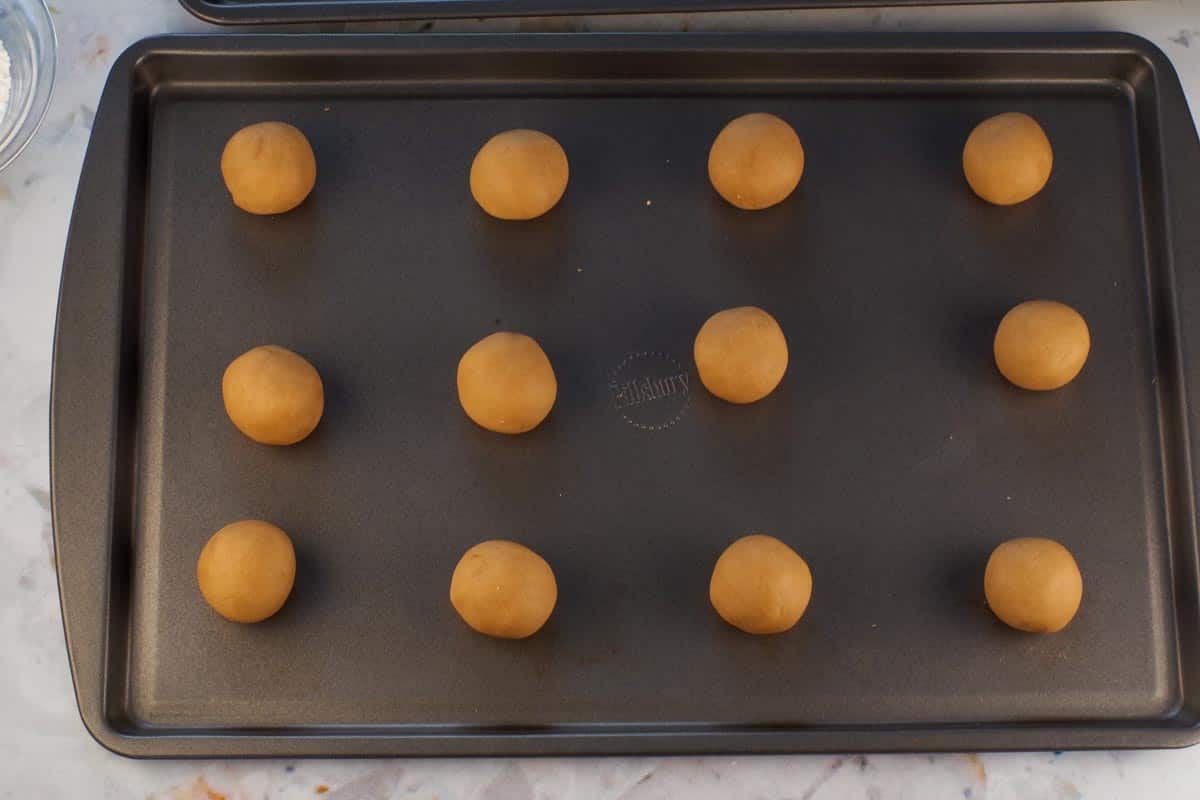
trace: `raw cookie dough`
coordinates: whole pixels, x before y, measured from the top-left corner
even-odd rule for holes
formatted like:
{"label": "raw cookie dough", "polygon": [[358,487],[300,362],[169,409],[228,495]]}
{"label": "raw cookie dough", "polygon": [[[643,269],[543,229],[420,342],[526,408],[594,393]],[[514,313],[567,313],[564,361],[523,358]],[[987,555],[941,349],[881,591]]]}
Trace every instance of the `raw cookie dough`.
{"label": "raw cookie dough", "polygon": [[746,306],[724,310],[715,314],[704,323],[694,342],[694,357],[701,381],[712,394],[729,402],[742,404],[755,402],[768,395],[781,381],[788,364],[787,342],[776,320],[767,312],[757,307]]}
{"label": "raw cookie dough", "polygon": [[323,386],[319,374],[309,362],[294,352],[275,345],[262,345],[249,350],[229,364],[222,378],[222,392],[225,408],[230,419],[243,434],[259,443],[275,445],[289,445],[303,440],[314,430],[322,416],[324,404]]}
{"label": "raw cookie dough", "polygon": [[480,543],[467,550],[458,563],[453,573],[450,586],[450,597],[452,605],[466,623],[477,632],[500,638],[523,639],[536,633],[549,618],[556,604],[557,588],[553,571],[546,561],[531,549],[512,541],[494,540]]}
{"label": "raw cookie dough", "polygon": [[496,332],[475,343],[462,357],[457,368],[457,386],[460,403],[468,416],[481,427],[500,433],[513,434],[525,433],[538,426],[549,413],[556,399],[557,383],[553,369],[545,353],[533,338],[519,333]]}
{"label": "raw cookie dough", "polygon": [[987,563],[984,580],[985,595],[990,608],[1001,621],[1018,630],[1039,633],[1052,633],[1061,630],[1073,619],[1081,603],[1083,586],[1080,571],[1071,553],[1062,544],[1046,538],[1018,538],[1004,542],[993,551]]}
{"label": "raw cookie dough", "polygon": [[470,171],[470,190],[477,203],[491,216],[506,220],[528,220],[542,215],[555,206],[565,192],[569,173],[567,157],[563,149],[553,137],[536,130],[516,129],[498,134],[487,141],[474,158]]}
{"label": "raw cookie dough", "polygon": [[272,616],[283,606],[292,590],[296,569],[293,545],[285,532],[271,523],[255,520],[244,520],[224,526],[210,538],[200,554],[197,566],[197,578],[203,598],[218,614],[233,622],[254,623]]}
{"label": "raw cookie dough", "polygon": [[1053,159],[1051,144],[1040,125],[1030,116],[1017,112],[1008,112],[992,117],[980,123],[968,137],[963,152],[963,168],[966,179],[975,193],[988,202],[999,205],[1010,205],[1022,202],[1037,194],[1046,184],[1051,174]]}
{"label": "raw cookie dough", "polygon": [[717,561],[710,582],[710,600],[717,613],[728,623],[750,634],[773,634],[788,630],[798,622],[808,606],[812,591],[812,574],[807,564],[795,551],[777,539],[763,534],[755,534],[738,539],[725,550]]}
{"label": "raw cookie dough", "polygon": [[236,206],[250,213],[262,215],[277,214],[289,211],[302,203],[314,187],[316,176],[315,155],[305,135],[294,126],[281,122],[262,122],[240,129],[229,139],[222,153],[220,168],[226,186]]}
{"label": "raw cookie dough", "polygon": [[800,181],[804,168],[804,150],[794,129],[784,120],[768,113],[752,113],[735,118],[724,127],[714,141],[709,154],[708,171],[713,187],[727,201],[740,209],[759,210],[778,204],[791,194]]}
{"label": "raw cookie dough", "polygon": [[1013,384],[1029,390],[1053,390],[1065,385],[1077,376],[1086,362],[1090,349],[1089,330],[1083,317],[1071,307],[1055,301],[1035,300],[1022,303],[1010,310],[1000,322],[994,340],[993,351],[998,370]]}

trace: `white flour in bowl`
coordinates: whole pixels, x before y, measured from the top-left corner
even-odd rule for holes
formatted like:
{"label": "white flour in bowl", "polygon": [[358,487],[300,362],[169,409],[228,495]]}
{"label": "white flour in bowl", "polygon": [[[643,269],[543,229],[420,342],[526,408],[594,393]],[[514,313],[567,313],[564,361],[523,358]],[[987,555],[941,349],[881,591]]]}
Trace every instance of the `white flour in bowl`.
{"label": "white flour in bowl", "polygon": [[2,41],[0,41],[0,119],[2,119],[8,107],[11,88],[11,82],[10,59]]}

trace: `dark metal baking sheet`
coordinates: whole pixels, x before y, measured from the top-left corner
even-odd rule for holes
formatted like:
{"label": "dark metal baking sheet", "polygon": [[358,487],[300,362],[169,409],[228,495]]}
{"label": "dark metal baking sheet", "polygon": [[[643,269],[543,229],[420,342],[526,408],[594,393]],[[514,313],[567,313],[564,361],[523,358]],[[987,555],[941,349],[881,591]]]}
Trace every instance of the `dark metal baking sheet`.
{"label": "dark metal baking sheet", "polygon": [[[115,64],[96,117],[69,235],[56,335],[51,431],[55,541],[68,647],[82,718],[102,744],[128,755],[434,755],[1130,747],[1196,742],[1198,591],[1192,470],[1198,373],[1187,353],[1200,336],[1200,150],[1179,82],[1160,51],[1130,35],[952,36],[620,35],[411,37],[173,37],[140,42]],[[561,602],[547,628],[526,642],[492,641],[469,632],[447,603],[449,571],[468,544],[492,537],[520,538],[548,557],[560,578]],[[280,615],[254,627],[222,622],[198,598],[193,564],[210,532],[244,516],[272,519],[292,534],[300,554],[296,590]],[[801,625],[782,637],[750,638],[723,624],[707,605],[707,577],[717,553],[736,535],[765,530],[793,543],[813,567],[815,597]],[[311,439],[289,449],[253,445],[226,420],[218,390],[224,365],[247,347],[267,341],[297,349],[319,366],[328,387],[326,418]],[[561,384],[549,421],[528,436],[502,437],[474,428],[455,403],[454,368],[463,349],[493,329],[525,330],[545,344]],[[980,577],[990,547],[1011,535],[1052,535],[1074,550],[1086,579],[1082,612],[1062,634],[1037,638],[1003,628],[984,607]],[[772,310],[791,341],[790,371],[777,393],[749,408],[725,405],[698,388],[689,353],[697,326],[718,308],[751,302]],[[711,139],[729,117],[753,110],[777,112],[797,127],[809,159],[799,191],[775,209],[749,215],[725,205],[709,187],[704,164]],[[480,213],[467,192],[467,164],[489,134],[522,125],[552,132],[571,157],[571,184],[561,205],[533,223],[505,224]],[[1084,373],[1061,392],[1028,394],[1005,384],[991,364],[990,336],[1006,308],[1031,296],[1064,299],[1087,316],[1095,344]],[[320,165],[315,194],[290,215],[253,218],[230,205],[216,169],[224,140],[242,124],[285,119],[309,133]],[[1035,114],[1056,146],[1054,178],[1040,196],[1015,208],[988,207],[961,179],[960,146],[976,121],[1010,108]],[[688,377],[691,391],[625,408],[612,386],[671,374]]]}
{"label": "dark metal baking sheet", "polygon": [[659,13],[732,10],[806,8],[907,7],[941,5],[971,5],[1022,2],[1062,2],[1071,0],[180,0],[183,6],[199,18],[218,24],[260,24],[371,21],[480,17],[555,15],[586,15],[654,12]]}

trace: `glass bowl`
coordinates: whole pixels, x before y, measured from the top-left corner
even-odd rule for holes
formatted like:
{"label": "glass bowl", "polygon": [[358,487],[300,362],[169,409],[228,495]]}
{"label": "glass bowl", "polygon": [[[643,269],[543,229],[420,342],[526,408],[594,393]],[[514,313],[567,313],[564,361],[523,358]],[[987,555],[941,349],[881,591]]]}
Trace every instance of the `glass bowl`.
{"label": "glass bowl", "polygon": [[0,114],[0,171],[9,165],[26,146],[39,128],[47,110],[54,80],[56,52],[56,38],[50,14],[43,0],[0,0],[0,41],[8,55],[11,84],[8,102]]}

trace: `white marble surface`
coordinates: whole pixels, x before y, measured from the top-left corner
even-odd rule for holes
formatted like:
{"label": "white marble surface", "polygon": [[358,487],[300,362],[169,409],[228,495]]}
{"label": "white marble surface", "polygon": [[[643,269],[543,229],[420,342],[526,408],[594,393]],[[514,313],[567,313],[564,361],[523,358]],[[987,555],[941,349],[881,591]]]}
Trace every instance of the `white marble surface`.
{"label": "white marble surface", "polygon": [[[39,800],[109,798],[196,800],[324,797],[339,800],[437,799],[526,800],[553,798],[650,800],[654,798],[809,800],[813,798],[1088,798],[1200,797],[1200,747],[1184,751],[891,756],[425,761],[132,761],[107,753],[89,738],[77,716],[65,657],[52,558],[48,495],[47,412],[52,329],[64,240],[79,169],[102,82],[115,56],[134,39],[162,32],[212,30],[184,13],[173,0],[54,0],[52,7],[60,42],[58,85],[46,123],[36,142],[0,178],[0,554],[0,797]],[[1039,6],[802,12],[438,23],[433,30],[832,29],[1103,29],[1136,31],[1159,44],[1174,61],[1194,106],[1200,106],[1200,0],[1145,0]],[[388,26],[396,30],[417,30],[417,22]]]}

